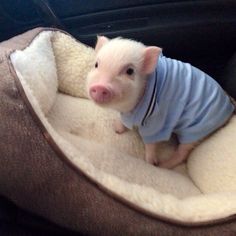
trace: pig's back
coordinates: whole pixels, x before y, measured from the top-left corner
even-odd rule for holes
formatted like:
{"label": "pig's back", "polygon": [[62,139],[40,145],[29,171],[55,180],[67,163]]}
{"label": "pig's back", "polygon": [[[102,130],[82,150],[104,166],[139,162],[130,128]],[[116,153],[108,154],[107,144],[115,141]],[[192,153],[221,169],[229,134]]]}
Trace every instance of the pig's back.
{"label": "pig's back", "polygon": [[[160,82],[160,86],[158,101],[160,111],[168,108],[175,109],[175,111],[169,111],[167,116],[171,116],[179,121],[172,122],[174,132],[178,134],[180,141],[184,143],[195,141],[207,135],[220,126],[229,118],[235,108],[231,103],[229,98],[217,82],[211,77],[202,71],[187,63],[161,56],[158,63],[157,70],[159,70],[158,75],[163,78],[157,78]],[[177,117],[173,114],[178,114],[178,117]]]}

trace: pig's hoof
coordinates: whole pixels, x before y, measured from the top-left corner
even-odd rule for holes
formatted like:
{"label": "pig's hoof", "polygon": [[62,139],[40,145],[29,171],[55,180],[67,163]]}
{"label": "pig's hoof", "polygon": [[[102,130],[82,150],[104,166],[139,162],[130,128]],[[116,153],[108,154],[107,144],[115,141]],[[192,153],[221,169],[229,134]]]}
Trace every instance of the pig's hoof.
{"label": "pig's hoof", "polygon": [[115,121],[113,125],[114,130],[117,134],[121,134],[127,131],[127,128],[119,121]]}
{"label": "pig's hoof", "polygon": [[121,134],[125,132],[126,130],[122,128],[118,129],[116,127],[115,131],[117,134]]}
{"label": "pig's hoof", "polygon": [[171,169],[175,166],[170,165],[166,163],[161,163],[159,166],[159,167],[167,169]]}
{"label": "pig's hoof", "polygon": [[154,157],[150,158],[146,158],[146,161],[150,164],[154,165],[155,166],[159,166],[160,162],[159,162],[158,158]]}
{"label": "pig's hoof", "polygon": [[167,169],[172,169],[177,165],[175,164],[170,161],[166,160],[167,161],[163,161],[159,163],[159,167]]}

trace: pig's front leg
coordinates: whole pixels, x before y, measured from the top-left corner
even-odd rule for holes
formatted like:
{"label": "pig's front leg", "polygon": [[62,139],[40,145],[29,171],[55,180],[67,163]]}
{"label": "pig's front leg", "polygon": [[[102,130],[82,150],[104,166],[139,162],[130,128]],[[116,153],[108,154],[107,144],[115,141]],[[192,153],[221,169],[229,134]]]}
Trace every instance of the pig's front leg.
{"label": "pig's front leg", "polygon": [[157,154],[158,150],[158,143],[152,143],[148,144],[145,144],[145,159],[147,162],[156,166],[159,165],[159,162]]}
{"label": "pig's front leg", "polygon": [[199,143],[200,142],[193,142],[195,143],[183,144],[179,144],[176,150],[171,157],[171,158],[165,161],[161,162],[159,166],[163,168],[171,169],[175,167],[185,161],[186,161],[192,151]]}
{"label": "pig's front leg", "polygon": [[113,124],[114,131],[119,134],[121,134],[127,131],[128,129],[128,128],[124,126],[120,119],[116,119]]}

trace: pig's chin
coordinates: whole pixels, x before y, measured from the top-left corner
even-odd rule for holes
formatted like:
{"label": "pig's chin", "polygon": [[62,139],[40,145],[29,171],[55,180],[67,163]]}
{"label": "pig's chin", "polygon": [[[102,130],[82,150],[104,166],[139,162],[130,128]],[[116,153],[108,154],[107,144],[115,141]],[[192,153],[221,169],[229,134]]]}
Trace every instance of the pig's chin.
{"label": "pig's chin", "polygon": [[109,104],[111,102],[109,101],[108,101],[102,97],[98,97],[100,98],[91,98],[92,101],[96,104],[101,106],[105,106]]}
{"label": "pig's chin", "polygon": [[117,111],[120,112],[124,113],[132,111],[132,110],[134,107],[136,103],[131,102],[127,100],[115,100],[115,98],[112,102],[111,100],[110,103],[105,104],[104,107],[106,106],[106,107]]}
{"label": "pig's chin", "polygon": [[90,97],[91,100],[97,105],[101,107],[113,108],[112,107],[112,101],[111,100],[107,101],[109,100],[102,98],[92,98]]}
{"label": "pig's chin", "polygon": [[124,108],[124,104],[120,101],[115,100],[117,99],[112,99],[108,101],[107,100],[99,99],[93,99],[91,98],[92,101],[97,105],[104,108],[107,108],[118,111],[119,112],[126,112],[126,109]]}

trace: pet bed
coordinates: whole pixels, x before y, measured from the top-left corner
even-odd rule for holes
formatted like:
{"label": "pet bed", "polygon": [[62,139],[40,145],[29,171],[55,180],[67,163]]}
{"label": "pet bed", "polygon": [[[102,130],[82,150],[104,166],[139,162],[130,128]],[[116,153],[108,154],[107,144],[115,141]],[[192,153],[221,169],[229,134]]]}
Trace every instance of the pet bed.
{"label": "pet bed", "polygon": [[[67,33],[54,29],[37,28],[0,44],[0,112],[1,116],[0,127],[0,193],[24,209],[31,211],[65,227],[90,235],[229,235],[236,235],[236,116],[232,118],[229,123],[214,134],[195,149],[186,163],[173,170],[162,169],[148,164],[143,160],[144,152],[143,145],[136,131],[130,131],[122,135],[115,134],[112,128],[112,122],[118,115],[115,111],[100,108],[87,99],[85,91],[86,74],[94,63],[94,50],[77,41]],[[175,147],[175,140],[163,144],[159,151],[162,158],[168,158]]]}

